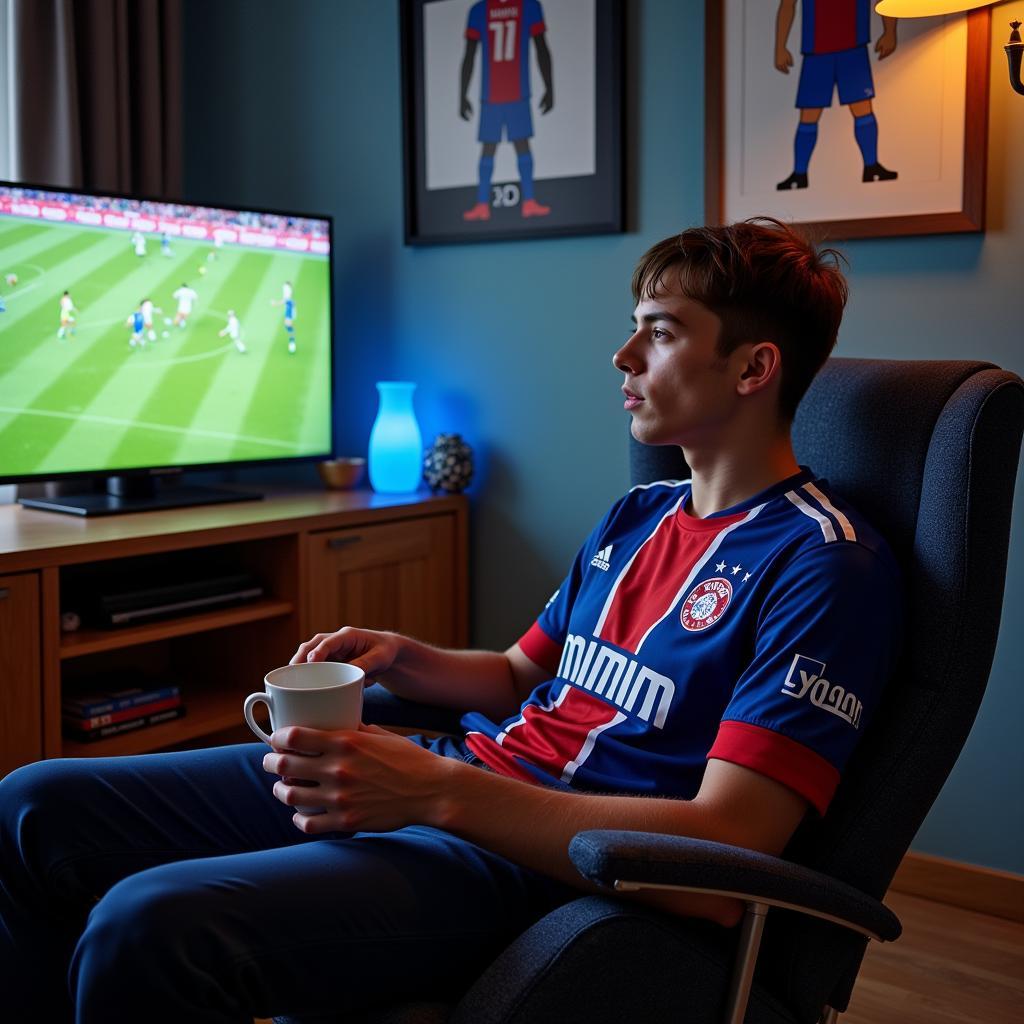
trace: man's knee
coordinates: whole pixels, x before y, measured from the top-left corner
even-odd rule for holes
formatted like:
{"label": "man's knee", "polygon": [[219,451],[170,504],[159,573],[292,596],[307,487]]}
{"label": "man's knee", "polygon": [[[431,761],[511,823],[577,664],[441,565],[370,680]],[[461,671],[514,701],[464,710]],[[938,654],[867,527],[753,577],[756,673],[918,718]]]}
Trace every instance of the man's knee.
{"label": "man's knee", "polygon": [[19,849],[27,831],[34,825],[45,821],[67,797],[69,789],[67,762],[57,759],[37,762],[19,767],[0,780],[0,849],[8,850]]}
{"label": "man's knee", "polygon": [[193,945],[193,938],[209,918],[208,907],[204,909],[186,894],[166,882],[162,868],[156,867],[130,875],[113,885],[92,908],[75,954],[75,971],[85,964],[90,975],[115,978],[120,971],[136,971],[146,963],[160,963],[163,970],[173,969],[174,961]]}

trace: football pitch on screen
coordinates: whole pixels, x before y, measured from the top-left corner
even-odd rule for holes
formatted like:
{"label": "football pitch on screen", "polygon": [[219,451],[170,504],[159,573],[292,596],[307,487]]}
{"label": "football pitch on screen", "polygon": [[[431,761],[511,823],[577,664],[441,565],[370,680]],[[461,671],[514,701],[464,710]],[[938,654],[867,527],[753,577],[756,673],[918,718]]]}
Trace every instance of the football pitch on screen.
{"label": "football pitch on screen", "polygon": [[[146,256],[136,256],[130,232],[46,224],[0,216],[0,352],[0,476],[285,458],[330,451],[329,265],[327,256],[286,253],[172,239],[166,255],[157,235],[147,234]],[[128,321],[145,298],[152,300],[154,340],[132,346],[133,327]],[[172,294],[184,284],[198,294],[184,327],[173,323],[179,305]],[[290,353],[282,300],[284,282],[293,284],[295,351]],[[74,305],[73,321],[60,338],[62,293],[67,290]],[[225,331],[232,309],[239,321],[244,354]]]}

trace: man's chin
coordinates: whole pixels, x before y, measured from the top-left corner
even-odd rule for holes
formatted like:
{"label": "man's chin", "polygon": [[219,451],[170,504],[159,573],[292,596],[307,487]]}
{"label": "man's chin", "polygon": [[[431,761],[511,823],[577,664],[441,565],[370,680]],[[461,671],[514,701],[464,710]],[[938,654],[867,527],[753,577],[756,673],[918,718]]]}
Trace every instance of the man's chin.
{"label": "man's chin", "polygon": [[654,446],[673,444],[678,443],[667,437],[660,435],[657,430],[643,424],[634,417],[631,423],[631,435],[639,444]]}

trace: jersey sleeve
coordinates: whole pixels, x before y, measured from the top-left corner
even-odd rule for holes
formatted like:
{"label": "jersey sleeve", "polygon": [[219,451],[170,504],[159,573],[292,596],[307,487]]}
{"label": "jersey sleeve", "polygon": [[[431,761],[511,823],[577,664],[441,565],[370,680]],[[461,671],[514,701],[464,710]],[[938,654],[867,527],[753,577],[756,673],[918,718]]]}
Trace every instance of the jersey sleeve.
{"label": "jersey sleeve", "polygon": [[485,17],[486,19],[485,3],[479,2],[471,6],[467,19],[467,23],[465,31],[465,38],[472,40],[480,40],[486,32]]}
{"label": "jersey sleeve", "polygon": [[525,21],[527,30],[530,36],[538,36],[546,31],[542,9],[539,0],[527,0],[525,11],[526,16]]}
{"label": "jersey sleeve", "polygon": [[570,616],[586,570],[590,562],[602,545],[601,539],[625,498],[616,502],[594,529],[577,553],[568,573],[532,626],[518,641],[519,648],[536,664],[549,671],[553,678],[557,673],[563,646],[569,630]]}
{"label": "jersey sleeve", "polygon": [[902,588],[894,561],[858,543],[824,544],[794,558],[771,586],[757,626],[754,657],[737,682],[708,756],[745,766],[792,788],[824,815],[846,763],[879,702],[881,692],[897,657],[902,629]]}

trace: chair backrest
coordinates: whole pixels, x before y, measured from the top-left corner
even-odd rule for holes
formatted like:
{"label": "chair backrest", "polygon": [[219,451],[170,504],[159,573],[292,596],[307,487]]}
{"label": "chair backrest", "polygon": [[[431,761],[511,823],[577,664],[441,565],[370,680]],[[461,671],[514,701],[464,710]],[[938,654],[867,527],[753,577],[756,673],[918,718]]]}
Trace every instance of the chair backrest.
{"label": "chair backrest", "polygon": [[[887,538],[904,570],[907,623],[902,656],[882,703],[847,769],[824,820],[808,819],[787,848],[786,856],[843,880],[880,899],[959,754],[975,718],[988,679],[1000,619],[1014,484],[1024,418],[1024,386],[1018,376],[983,362],[833,359],[822,369],[799,408],[792,432],[797,459],[825,478]],[[814,1019],[824,1002],[845,1010],[865,942],[834,926],[784,912],[772,912],[757,976],[806,1019]],[[689,475],[677,448],[647,448],[630,441],[633,483]],[[882,594],[865,615],[886,615],[889,596]]]}

